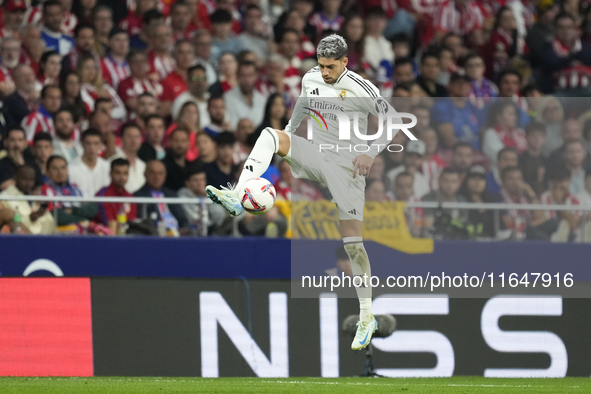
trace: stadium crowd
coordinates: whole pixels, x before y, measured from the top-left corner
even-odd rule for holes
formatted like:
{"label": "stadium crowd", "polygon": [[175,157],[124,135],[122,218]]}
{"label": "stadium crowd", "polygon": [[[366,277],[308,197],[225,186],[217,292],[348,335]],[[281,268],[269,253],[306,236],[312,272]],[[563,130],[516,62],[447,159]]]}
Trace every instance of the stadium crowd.
{"label": "stadium crowd", "polygon": [[[205,197],[205,186],[234,183],[260,132],[267,126],[284,130],[300,90],[302,76],[315,64],[315,44],[327,34],[340,33],[349,45],[348,68],[371,80],[399,111],[417,115],[416,142],[399,132],[392,142],[406,146],[403,152],[384,152],[376,159],[367,180],[366,201],[436,201],[565,204],[591,204],[591,117],[585,97],[591,96],[591,5],[586,0],[411,0],[127,0],[45,0],[3,0],[0,21],[0,85],[1,113],[0,190],[6,195]],[[119,233],[124,222],[137,233],[153,231],[131,223],[137,218],[154,223],[161,234],[184,235],[230,234],[232,226],[221,207],[209,204],[95,204],[4,202],[0,204],[0,223],[6,230],[42,233],[64,232],[110,234]],[[407,223],[413,235],[450,239],[498,238],[586,241],[591,231],[584,231],[586,220],[580,212],[508,210],[495,217],[493,211],[407,208]],[[275,184],[279,200],[327,199],[326,191],[319,185],[292,179],[288,164],[278,158],[264,176]],[[244,215],[238,228],[243,235],[281,236],[286,230],[286,219],[277,208],[262,217]]]}

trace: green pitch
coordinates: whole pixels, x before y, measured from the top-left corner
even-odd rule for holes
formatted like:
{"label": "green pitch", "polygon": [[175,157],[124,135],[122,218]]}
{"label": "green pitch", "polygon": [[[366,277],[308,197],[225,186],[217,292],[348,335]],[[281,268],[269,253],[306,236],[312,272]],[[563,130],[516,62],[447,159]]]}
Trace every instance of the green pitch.
{"label": "green pitch", "polygon": [[335,379],[307,378],[290,378],[286,379],[264,378],[223,378],[215,379],[193,378],[132,378],[124,377],[70,378],[31,378],[9,377],[0,379],[0,393],[5,394],[21,393],[48,394],[73,394],[98,393],[102,394],[129,393],[147,394],[154,393],[164,394],[173,393],[229,393],[233,394],[250,393],[336,393],[340,394],[353,393],[357,394],[362,393],[402,393],[406,394],[423,393],[435,394],[460,393],[512,394],[517,393],[591,393],[591,378],[541,379],[496,379],[477,377],[457,377],[442,379],[339,378]]}

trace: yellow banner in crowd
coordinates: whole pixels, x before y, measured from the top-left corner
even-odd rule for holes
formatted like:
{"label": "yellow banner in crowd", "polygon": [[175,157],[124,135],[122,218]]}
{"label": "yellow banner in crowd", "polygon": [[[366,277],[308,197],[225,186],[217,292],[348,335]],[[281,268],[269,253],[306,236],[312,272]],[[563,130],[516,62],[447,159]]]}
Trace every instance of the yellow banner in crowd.
{"label": "yellow banner in crowd", "polygon": [[[412,254],[433,253],[433,240],[429,239],[413,238],[408,230],[404,214],[405,204],[400,202],[387,202],[383,203],[366,202],[364,213],[363,239],[371,240],[402,252]],[[299,238],[329,240],[337,240],[341,239],[339,228],[338,212],[335,204],[326,200],[319,201],[301,201],[297,202],[277,201],[276,205],[284,216],[288,218],[288,236],[292,238]]]}

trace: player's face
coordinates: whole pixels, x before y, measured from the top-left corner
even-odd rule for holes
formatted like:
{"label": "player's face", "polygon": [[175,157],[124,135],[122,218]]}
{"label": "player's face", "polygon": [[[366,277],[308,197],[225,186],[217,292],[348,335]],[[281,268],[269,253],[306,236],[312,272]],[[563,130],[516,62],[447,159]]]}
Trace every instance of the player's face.
{"label": "player's face", "polygon": [[341,75],[348,63],[348,58],[346,57],[340,60],[325,58],[321,56],[318,60],[318,63],[324,82],[331,85],[335,83],[339,76]]}

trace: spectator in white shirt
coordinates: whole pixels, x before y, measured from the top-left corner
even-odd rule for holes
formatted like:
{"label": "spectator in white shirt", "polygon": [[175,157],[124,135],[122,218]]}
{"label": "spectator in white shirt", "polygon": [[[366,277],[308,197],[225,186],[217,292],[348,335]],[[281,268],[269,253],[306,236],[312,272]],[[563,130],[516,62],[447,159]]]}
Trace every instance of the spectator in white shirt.
{"label": "spectator in white shirt", "polygon": [[225,106],[233,109],[228,114],[228,120],[232,129],[235,130],[240,119],[247,118],[251,120],[254,124],[259,124],[262,122],[266,103],[264,96],[255,89],[258,76],[256,66],[253,62],[244,62],[239,65],[238,70],[238,85],[224,94]]}
{"label": "spectator in white shirt", "polygon": [[259,6],[255,5],[247,5],[244,17],[244,25],[245,31],[238,35],[238,39],[242,42],[243,46],[253,51],[257,56],[260,66],[269,57],[271,49],[269,40],[264,37],[264,25],[262,22],[262,12]]}
{"label": "spectator in white shirt", "polygon": [[188,91],[181,94],[174,100],[171,111],[173,119],[177,119],[181,109],[185,103],[190,101],[195,103],[199,109],[200,125],[202,129],[210,123],[210,118],[207,110],[208,102],[210,95],[207,90],[209,85],[207,81],[206,72],[205,68],[201,65],[196,65],[188,68],[187,79],[187,83]]}
{"label": "spectator in white shirt", "polygon": [[137,124],[133,123],[126,123],[121,129],[121,136],[122,150],[110,158],[109,159],[110,162],[118,158],[129,160],[129,175],[124,188],[131,194],[133,194],[143,186],[145,182],[145,171],[146,167],[145,162],[138,158],[138,152],[142,144],[142,135],[141,130]]}
{"label": "spectator in white shirt", "polygon": [[430,191],[428,178],[419,171],[421,166],[422,159],[425,154],[426,150],[424,142],[420,140],[412,141],[413,140],[407,142],[404,152],[404,156],[403,165],[395,168],[386,174],[394,188],[393,192],[396,194],[395,189],[395,180],[398,174],[404,171],[410,173],[413,177],[413,195],[419,199]]}
{"label": "spectator in white shirt", "polygon": [[378,82],[382,83],[390,79],[395,58],[391,43],[383,36],[383,32],[386,26],[387,21],[385,11],[379,7],[373,7],[368,11],[365,23],[366,31],[364,47],[364,52],[365,58],[372,68],[373,74],[375,75]]}
{"label": "spectator in white shirt", "polygon": [[83,155],[73,160],[68,166],[69,176],[69,181],[73,184],[77,185],[82,192],[84,196],[95,196],[100,189],[110,184],[110,167],[107,161],[100,157],[99,154],[103,146],[101,132],[95,129],[88,129],[82,133],[81,140],[83,148]]}
{"label": "spectator in white shirt", "polygon": [[76,139],[74,135],[74,122],[72,113],[66,109],[61,109],[54,116],[54,126],[56,134],[53,140],[54,154],[62,157],[69,163],[76,158],[83,154],[83,149],[81,144]]}

